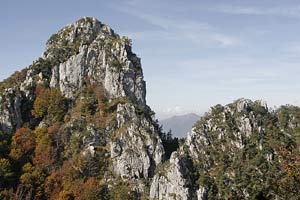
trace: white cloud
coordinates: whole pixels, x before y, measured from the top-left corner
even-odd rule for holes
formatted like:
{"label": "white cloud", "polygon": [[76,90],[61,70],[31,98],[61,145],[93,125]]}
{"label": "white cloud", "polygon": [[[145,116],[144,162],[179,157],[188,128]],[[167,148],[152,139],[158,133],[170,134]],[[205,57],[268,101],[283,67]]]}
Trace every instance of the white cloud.
{"label": "white cloud", "polygon": [[239,39],[235,37],[232,37],[216,33],[215,34],[211,34],[211,38],[223,46],[237,46],[242,45],[245,43],[243,42]]}
{"label": "white cloud", "polygon": [[273,15],[289,17],[300,17],[300,5],[290,6],[270,7],[272,6],[266,7],[257,7],[228,5],[216,5],[218,6],[204,7],[200,7],[200,10],[206,10],[220,12],[228,14],[247,15]]}
{"label": "white cloud", "polygon": [[[150,88],[148,94],[150,104],[157,113],[158,118],[178,114],[185,114],[187,108],[193,109],[199,105],[199,110],[207,110],[206,108],[216,103],[229,102],[235,98],[246,97],[255,99],[266,98],[270,104],[280,104],[288,99],[299,99],[296,93],[299,87],[297,76],[300,72],[299,64],[300,56],[300,45],[295,44],[283,49],[287,42],[293,42],[298,39],[291,34],[293,30],[297,31],[296,20],[281,19],[271,24],[265,24],[264,19],[276,19],[276,17],[291,17],[296,18],[300,17],[300,7],[286,4],[280,7],[273,4],[267,6],[259,5],[255,6],[224,5],[215,2],[211,3],[193,3],[180,7],[176,4],[166,8],[164,4],[152,5],[148,3],[144,5],[140,4],[120,6],[119,10],[135,17],[137,23],[144,23],[142,27],[147,28],[137,32],[126,32],[130,37],[144,45],[149,45],[150,48],[143,48],[143,61],[150,62],[144,66]],[[180,98],[173,92],[176,87],[176,93],[180,93],[185,97]],[[289,93],[295,96],[285,96]],[[158,47],[153,49],[152,44]],[[159,9],[151,9],[155,6]],[[290,26],[293,22],[296,26]],[[165,46],[171,43],[171,47]],[[285,31],[281,31],[284,26]],[[217,49],[213,47],[223,47]]]}
{"label": "white cloud", "polygon": [[239,38],[234,36],[230,36],[223,33],[215,27],[214,27],[209,24],[196,21],[189,19],[185,19],[177,17],[170,18],[161,16],[151,13],[140,12],[138,8],[129,8],[125,6],[116,6],[115,9],[117,9],[128,14],[133,15],[157,27],[157,29],[150,31],[134,32],[130,32],[124,33],[136,39],[145,39],[149,40],[153,39],[162,40],[185,40],[190,42],[203,44],[216,47],[217,46],[239,46],[245,43]]}
{"label": "white cloud", "polygon": [[185,72],[189,74],[189,78],[193,80],[208,80],[212,79],[216,83],[222,83],[223,86],[227,86],[225,83],[232,85],[233,84],[239,85],[240,84],[244,84],[242,85],[253,83],[261,84],[262,83],[273,83],[277,81],[285,80],[289,80],[293,77],[294,78],[296,74],[300,73],[299,62],[300,56],[298,60],[294,61],[287,59],[282,55],[277,57],[272,60],[268,58],[257,57],[256,55],[251,56],[242,54],[240,55],[229,54],[223,57],[221,56],[216,56],[213,58],[204,58],[183,60],[176,63],[177,69],[181,69]]}
{"label": "white cloud", "polygon": [[172,107],[163,108],[157,107],[159,108],[155,108],[155,106],[151,107],[156,111],[156,117],[160,120],[171,117],[177,115],[182,115],[190,113],[198,113],[194,111],[196,110],[187,110],[180,106],[176,105]]}

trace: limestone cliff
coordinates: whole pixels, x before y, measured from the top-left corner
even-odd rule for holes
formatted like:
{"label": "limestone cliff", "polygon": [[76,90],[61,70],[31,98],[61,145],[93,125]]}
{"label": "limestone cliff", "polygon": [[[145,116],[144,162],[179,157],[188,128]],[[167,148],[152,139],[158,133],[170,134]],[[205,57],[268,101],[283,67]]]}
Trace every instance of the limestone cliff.
{"label": "limestone cliff", "polygon": [[[32,110],[36,106],[41,87],[46,91],[59,91],[67,103],[64,116],[60,117],[61,129],[70,142],[76,139],[81,140],[77,150],[70,146],[67,140],[64,144],[65,159],[75,159],[74,152],[84,155],[88,154],[95,155],[99,147],[107,149],[106,155],[109,155],[109,169],[114,177],[120,177],[124,180],[147,179],[153,176],[155,169],[164,159],[164,150],[159,134],[159,126],[152,118],[153,113],[146,103],[146,86],[143,76],[140,59],[131,50],[131,41],[126,37],[121,37],[108,26],[93,18],[88,17],[79,20],[72,24],[64,27],[48,40],[45,53],[29,67],[20,72],[16,73],[11,77],[1,83],[0,106],[0,131],[8,135],[25,125],[33,129],[37,127],[46,128],[52,126],[54,122],[49,116],[50,110],[44,115],[35,117]],[[90,102],[90,111],[88,115],[82,111],[82,105]],[[79,168],[74,163],[73,168]],[[85,93],[89,89],[91,94]],[[100,94],[104,95],[97,99]]]}

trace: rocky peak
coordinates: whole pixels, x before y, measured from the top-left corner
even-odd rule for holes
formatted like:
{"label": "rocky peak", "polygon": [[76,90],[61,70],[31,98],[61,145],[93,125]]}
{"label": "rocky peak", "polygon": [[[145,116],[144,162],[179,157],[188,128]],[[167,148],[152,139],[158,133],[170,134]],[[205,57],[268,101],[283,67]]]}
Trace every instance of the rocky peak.
{"label": "rocky peak", "polygon": [[58,51],[58,49],[63,50],[67,48],[74,49],[78,51],[80,46],[85,45],[90,45],[100,34],[104,39],[105,37],[120,38],[110,27],[106,25],[101,23],[100,21],[95,18],[90,17],[86,17],[79,20],[72,24],[68,25],[64,27],[56,33],[51,36],[46,45],[46,52],[44,53],[44,57],[49,58],[57,56],[55,50]]}
{"label": "rocky peak", "polygon": [[[64,27],[51,37],[48,41],[46,50],[42,57],[40,58],[27,68],[16,74],[0,85],[0,90],[5,91],[5,87],[10,87],[22,96],[24,96],[32,101],[34,98],[34,89],[37,84],[49,85],[52,88],[58,88],[63,95],[69,99],[74,100],[79,90],[87,85],[87,83],[100,85],[104,87],[110,99],[121,97],[125,97],[136,104],[143,108],[146,108],[146,85],[143,76],[140,59],[132,52],[131,45],[131,40],[126,37],[121,37],[113,31],[110,27],[91,17],[86,17]],[[13,122],[15,117],[11,116],[10,122],[6,124],[12,124],[12,131],[15,125],[20,123]],[[6,123],[4,119],[3,123]]]}
{"label": "rocky peak", "polygon": [[236,101],[235,100],[236,107],[236,111],[238,112],[247,111],[248,107],[249,109],[249,103],[250,105],[251,101],[246,99],[240,99]]}
{"label": "rocky peak", "polygon": [[254,102],[248,99],[242,98],[241,98],[226,106],[225,105],[225,110],[227,110],[233,112],[241,113],[244,112],[246,113],[253,110],[251,109],[254,107],[260,107],[266,111],[268,111],[268,107],[266,101],[262,100],[258,100],[254,101]]}
{"label": "rocky peak", "polygon": [[[51,127],[56,127],[59,132],[56,142],[50,142],[49,146],[62,161],[57,161],[57,166],[52,168],[62,168],[65,163],[72,163],[68,170],[75,170],[80,176],[89,177],[96,177],[105,180],[105,186],[111,190],[115,187],[118,182],[127,182],[129,191],[133,190],[139,192],[147,191],[146,184],[155,174],[156,168],[165,160],[165,151],[160,136],[159,125],[153,119],[153,113],[146,103],[146,88],[140,59],[132,51],[131,40],[126,37],[121,37],[108,26],[94,18],[86,17],[64,27],[51,37],[46,44],[46,50],[42,57],[27,68],[15,74],[0,84],[0,138],[4,134],[11,139],[19,129],[32,131],[47,130]],[[53,149],[51,143],[59,143],[60,148]],[[30,159],[36,157],[33,149]],[[31,159],[31,163],[35,164]],[[53,172],[49,172],[47,176]]]}
{"label": "rocky peak", "polygon": [[[271,176],[275,184],[281,184],[282,177],[276,175],[282,173],[282,169],[278,170],[282,166],[280,154],[281,149],[297,141],[299,136],[299,130],[300,108],[293,106],[283,106],[276,110],[269,111],[267,104],[263,100],[253,101],[246,99],[239,99],[225,106],[216,105],[197,122],[189,134],[185,142],[176,153],[173,153],[167,165],[163,166],[153,179],[150,195],[153,199],[187,199],[195,199],[204,200],[217,198],[218,199],[226,199],[229,195],[231,198],[244,199],[249,199],[253,198],[260,199],[262,198],[257,196],[265,196],[272,199],[278,199],[279,195],[277,190],[273,191],[269,184],[269,179]],[[246,177],[245,181],[240,181]]]}
{"label": "rocky peak", "polygon": [[[113,174],[124,179],[146,179],[153,176],[156,167],[164,158],[164,150],[159,135],[158,125],[151,119],[151,110],[146,104],[146,86],[143,76],[140,59],[131,50],[131,40],[126,37],[121,37],[108,26],[94,18],[86,17],[64,27],[51,37],[46,44],[46,50],[43,56],[26,69],[18,73],[7,81],[0,85],[3,92],[0,96],[0,131],[11,134],[26,123],[33,128],[38,127],[51,126],[54,120],[47,115],[51,112],[47,107],[36,118],[32,115],[34,107],[41,89],[37,93],[37,88],[41,85],[46,96],[52,93],[57,95],[61,94],[68,104],[62,114],[68,115],[68,123],[64,124],[64,129],[71,130],[70,137],[77,137],[82,138],[82,145],[78,151],[85,155],[89,152],[95,156],[95,149],[101,145],[110,150],[112,169]],[[85,104],[88,111],[88,120],[82,108]],[[73,129],[81,123],[80,131]],[[65,116],[58,118],[61,124]],[[89,88],[89,94],[85,91]]]}
{"label": "rocky peak", "polygon": [[121,38],[108,26],[100,22],[96,19],[87,17],[79,20],[73,24],[68,25],[59,31],[50,38],[47,43],[47,48],[43,58],[50,60],[54,63],[51,74],[50,87],[58,87],[67,98],[73,98],[77,89],[83,87],[88,78],[92,82],[96,82],[102,84],[108,92],[111,98],[122,96],[127,96],[133,101],[141,105],[145,105],[145,83],[143,77],[140,60],[131,50],[131,41],[126,37]]}

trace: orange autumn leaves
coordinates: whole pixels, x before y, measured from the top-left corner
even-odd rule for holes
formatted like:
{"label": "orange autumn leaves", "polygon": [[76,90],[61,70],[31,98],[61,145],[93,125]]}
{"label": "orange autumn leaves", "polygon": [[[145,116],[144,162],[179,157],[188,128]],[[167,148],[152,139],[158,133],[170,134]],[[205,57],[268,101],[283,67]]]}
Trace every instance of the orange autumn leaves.
{"label": "orange autumn leaves", "polygon": [[299,150],[293,147],[290,149],[284,148],[286,147],[281,146],[280,148],[279,146],[279,159],[280,163],[281,171],[283,174],[282,178],[280,181],[279,186],[285,191],[292,194],[298,195],[300,188],[300,154]]}
{"label": "orange autumn leaves", "polygon": [[48,117],[46,118],[52,121],[62,121],[63,118],[66,111],[66,100],[58,89],[54,88],[49,89],[44,87],[40,85],[38,85],[36,89],[36,96],[37,96],[34,102],[32,113],[32,115],[36,118],[42,118],[46,116]]}

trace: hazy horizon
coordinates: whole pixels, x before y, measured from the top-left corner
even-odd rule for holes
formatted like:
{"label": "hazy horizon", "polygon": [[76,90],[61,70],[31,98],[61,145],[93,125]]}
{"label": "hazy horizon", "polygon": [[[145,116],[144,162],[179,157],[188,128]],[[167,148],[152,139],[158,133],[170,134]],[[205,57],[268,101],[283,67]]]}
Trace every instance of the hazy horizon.
{"label": "hazy horizon", "polygon": [[158,118],[162,119],[168,116],[190,113],[202,114],[215,104],[227,104],[239,98],[258,99],[264,99],[270,107],[286,104],[300,105],[300,96],[297,92],[300,88],[300,80],[298,76],[300,72],[300,40],[299,36],[300,28],[300,2],[287,0],[287,1],[256,0],[250,1],[229,0],[221,1],[149,1],[139,0],[115,1],[110,2],[92,0],[73,3],[69,0],[44,2],[34,0],[23,2],[12,0],[1,3],[0,24],[2,28],[0,35],[0,41],[2,45],[0,49],[0,80],[6,78],[14,72],[28,66],[43,53],[47,39],[61,28],[85,16],[95,17],[112,28],[121,35],[126,35],[133,40],[133,50],[142,60],[142,65],[147,86],[147,102],[156,113]]}

